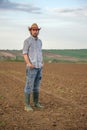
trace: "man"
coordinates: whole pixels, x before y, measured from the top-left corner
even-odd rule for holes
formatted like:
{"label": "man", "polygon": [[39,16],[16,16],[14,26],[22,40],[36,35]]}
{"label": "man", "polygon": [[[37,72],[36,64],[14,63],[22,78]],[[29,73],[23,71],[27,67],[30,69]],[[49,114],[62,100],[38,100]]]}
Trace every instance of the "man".
{"label": "man", "polygon": [[31,35],[31,36],[24,41],[23,52],[24,59],[26,64],[26,83],[24,91],[25,97],[25,110],[28,111],[33,110],[30,104],[30,95],[33,90],[33,98],[34,106],[38,108],[43,108],[43,107],[39,102],[39,95],[40,83],[42,76],[42,65],[43,67],[42,58],[42,43],[40,39],[38,37],[39,32],[41,28],[40,29],[36,23],[35,23],[33,24],[32,24],[30,28],[28,28]]}

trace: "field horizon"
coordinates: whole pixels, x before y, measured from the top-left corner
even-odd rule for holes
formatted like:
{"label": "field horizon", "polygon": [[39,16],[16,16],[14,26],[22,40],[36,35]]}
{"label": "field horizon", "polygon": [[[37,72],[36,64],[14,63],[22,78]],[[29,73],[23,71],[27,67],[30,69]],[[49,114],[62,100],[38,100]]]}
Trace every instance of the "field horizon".
{"label": "field horizon", "polygon": [[[87,63],[87,49],[45,49],[41,50],[43,51],[43,58],[45,62],[50,62],[48,63],[57,62],[61,62],[76,63],[80,63],[78,62],[83,63]],[[24,61],[23,59],[22,50],[10,50],[6,49],[8,50],[0,50],[0,61]]]}

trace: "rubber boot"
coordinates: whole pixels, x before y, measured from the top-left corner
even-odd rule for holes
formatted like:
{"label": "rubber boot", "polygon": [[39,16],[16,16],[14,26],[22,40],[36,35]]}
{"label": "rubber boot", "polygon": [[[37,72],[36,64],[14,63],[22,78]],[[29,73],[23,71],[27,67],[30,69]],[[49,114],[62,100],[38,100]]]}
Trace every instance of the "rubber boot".
{"label": "rubber boot", "polygon": [[33,111],[32,107],[30,105],[30,94],[26,93],[25,94],[25,110],[28,111]]}
{"label": "rubber boot", "polygon": [[33,92],[33,98],[34,106],[38,108],[44,108],[39,102],[39,93],[37,92]]}

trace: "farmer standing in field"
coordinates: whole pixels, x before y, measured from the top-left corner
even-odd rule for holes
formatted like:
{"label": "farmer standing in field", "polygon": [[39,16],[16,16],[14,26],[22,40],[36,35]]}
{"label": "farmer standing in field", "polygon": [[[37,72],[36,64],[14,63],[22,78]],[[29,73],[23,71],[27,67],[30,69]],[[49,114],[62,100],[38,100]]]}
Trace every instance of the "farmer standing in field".
{"label": "farmer standing in field", "polygon": [[30,95],[32,91],[33,93],[33,98],[34,106],[38,108],[43,108],[43,107],[39,102],[39,97],[40,83],[42,76],[42,65],[43,67],[42,58],[42,43],[40,39],[38,37],[39,32],[41,28],[40,29],[36,23],[35,23],[31,25],[32,26],[28,28],[31,35],[31,36],[27,38],[24,42],[23,50],[23,54],[26,65],[26,83],[24,91],[25,99],[25,110],[28,111],[33,110],[30,104]]}

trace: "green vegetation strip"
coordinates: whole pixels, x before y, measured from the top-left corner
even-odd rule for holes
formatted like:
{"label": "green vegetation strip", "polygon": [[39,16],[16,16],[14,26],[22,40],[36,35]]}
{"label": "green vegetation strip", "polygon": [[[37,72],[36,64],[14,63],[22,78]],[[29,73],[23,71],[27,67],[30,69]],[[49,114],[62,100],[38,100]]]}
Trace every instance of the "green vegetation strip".
{"label": "green vegetation strip", "polygon": [[70,50],[72,49],[66,50],[68,49],[63,50],[59,50],[53,49],[55,50],[43,50],[43,52],[48,52],[52,53],[66,56],[70,56],[78,58],[87,58],[87,49],[82,49],[76,50],[78,49],[74,50]]}

